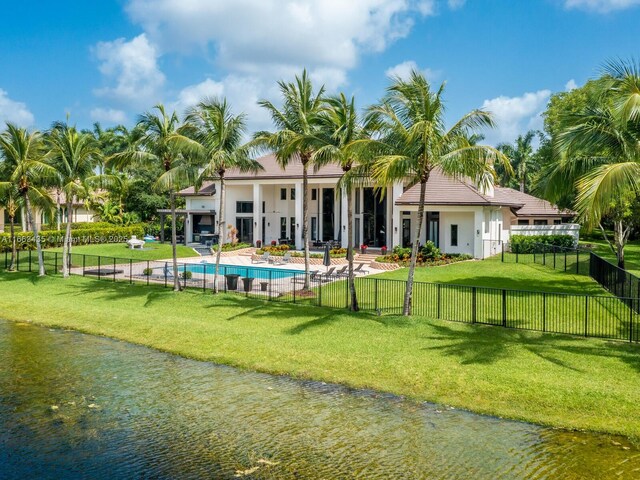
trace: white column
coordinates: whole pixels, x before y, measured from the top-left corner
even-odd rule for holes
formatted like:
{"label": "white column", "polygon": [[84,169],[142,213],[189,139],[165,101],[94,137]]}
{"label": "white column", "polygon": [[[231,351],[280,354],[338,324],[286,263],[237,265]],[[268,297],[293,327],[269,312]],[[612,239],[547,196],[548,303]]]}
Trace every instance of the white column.
{"label": "white column", "polygon": [[258,241],[262,239],[262,186],[258,183],[254,183],[253,186],[253,242],[255,246]]}
{"label": "white column", "polygon": [[398,182],[393,184],[390,201],[392,202],[391,217],[391,223],[392,227],[390,239],[391,245],[387,245],[390,252],[394,246],[401,245],[402,225],[402,208],[396,205],[396,200],[403,194],[403,186],[401,182]]}
{"label": "white column", "polygon": [[297,248],[302,250],[304,247],[302,238],[303,220],[303,193],[302,182],[295,182],[295,220],[296,224],[295,233],[295,244]]}
{"label": "white column", "polygon": [[480,259],[484,258],[483,247],[484,217],[484,212],[482,207],[479,207],[474,210],[474,229],[473,233],[474,241],[474,249],[473,256]]}
{"label": "white column", "polygon": [[353,232],[350,232],[349,230],[347,209],[349,200],[345,189],[341,189],[341,220],[340,224],[341,234],[341,246],[345,248],[347,247],[348,235],[353,235]]}
{"label": "white column", "polygon": [[185,243],[192,243],[193,241],[193,219],[192,214],[187,214],[185,218],[184,233],[185,231]]}

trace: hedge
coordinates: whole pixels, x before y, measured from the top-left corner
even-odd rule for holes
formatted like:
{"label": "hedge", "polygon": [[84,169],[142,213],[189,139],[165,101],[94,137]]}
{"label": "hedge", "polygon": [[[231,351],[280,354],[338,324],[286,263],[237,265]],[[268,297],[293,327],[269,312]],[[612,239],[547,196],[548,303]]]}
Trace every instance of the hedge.
{"label": "hedge", "polygon": [[[73,245],[82,245],[108,243],[124,243],[134,235],[141,237],[144,235],[143,225],[137,225],[125,227],[111,225],[110,227],[102,228],[72,230],[71,234]],[[62,246],[65,233],[67,233],[63,230],[48,230],[39,232],[42,248],[50,248]],[[35,250],[36,246],[32,232],[21,232],[15,234],[18,249],[23,250]],[[10,234],[6,233],[0,233],[0,252],[11,251],[11,241]]]}
{"label": "hedge", "polygon": [[546,249],[546,251],[550,251],[549,247],[575,248],[576,245],[574,237],[570,235],[512,235],[510,238],[511,251],[514,253],[524,254],[531,253],[539,253]]}

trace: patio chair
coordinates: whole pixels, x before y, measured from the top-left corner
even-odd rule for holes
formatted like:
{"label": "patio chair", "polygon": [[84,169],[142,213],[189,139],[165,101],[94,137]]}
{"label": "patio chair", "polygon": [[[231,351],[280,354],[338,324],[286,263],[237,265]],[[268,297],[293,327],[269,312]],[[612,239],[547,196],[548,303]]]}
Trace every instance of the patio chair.
{"label": "patio chair", "polygon": [[268,263],[270,254],[269,252],[264,252],[262,256],[257,259],[253,259],[252,257],[252,263],[256,264],[259,263]]}
{"label": "patio chair", "polygon": [[[320,281],[321,277],[322,274],[318,271],[310,271],[309,276],[310,283],[311,282],[317,281],[316,282]],[[304,272],[300,272],[302,273],[299,275],[294,275],[291,279],[291,283],[304,283]]]}
{"label": "patio chair", "polygon": [[320,274],[320,281],[325,282],[327,282],[331,280],[333,275],[334,270],[335,272],[336,267],[332,267],[325,273]]}
{"label": "patio chair", "polygon": [[362,274],[368,274],[369,272],[368,270],[364,269],[364,263],[359,263],[357,267],[355,268],[354,269],[354,273],[355,275]]}
{"label": "patio chair", "polygon": [[348,273],[347,268],[348,270],[348,264],[338,270],[334,275],[335,276],[339,278],[340,277],[348,277]]}
{"label": "patio chair", "polygon": [[292,256],[291,252],[287,252],[281,257],[276,257],[273,262],[274,265],[281,265],[286,263],[290,263],[290,262]]}

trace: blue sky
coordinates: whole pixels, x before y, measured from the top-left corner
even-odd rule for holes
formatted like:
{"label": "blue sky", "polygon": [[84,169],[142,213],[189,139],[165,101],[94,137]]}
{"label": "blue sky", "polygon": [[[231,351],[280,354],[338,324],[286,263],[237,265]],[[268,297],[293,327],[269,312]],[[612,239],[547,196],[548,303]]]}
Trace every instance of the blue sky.
{"label": "blue sky", "polygon": [[97,120],[106,125],[118,123],[133,124],[138,113],[161,101],[180,112],[205,95],[226,95],[236,110],[247,112],[251,129],[270,128],[268,119],[255,102],[262,98],[277,100],[276,80],[290,78],[306,66],[318,83],[325,82],[329,90],[354,94],[362,108],[382,96],[390,72],[403,75],[413,67],[424,71],[433,83],[446,82],[447,115],[451,121],[473,108],[483,107],[493,112],[500,127],[486,136],[490,143],[513,140],[517,134],[542,125],[539,116],[551,93],[585,83],[607,59],[638,57],[637,26],[640,22],[640,0],[127,0],[105,0],[90,2],[77,0],[61,2],[4,2],[0,24],[0,120],[44,129],[69,113],[72,121],[85,128]]}

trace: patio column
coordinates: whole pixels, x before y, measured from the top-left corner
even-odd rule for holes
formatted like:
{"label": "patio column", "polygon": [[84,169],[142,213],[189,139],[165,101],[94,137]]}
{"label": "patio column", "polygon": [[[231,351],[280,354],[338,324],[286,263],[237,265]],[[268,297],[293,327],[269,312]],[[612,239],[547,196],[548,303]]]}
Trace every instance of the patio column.
{"label": "patio column", "polygon": [[165,241],[165,235],[164,231],[165,223],[165,215],[164,213],[160,213],[160,239],[161,243],[164,243]]}
{"label": "patio column", "polygon": [[192,214],[188,213],[187,212],[185,219],[184,233],[185,241],[185,246],[189,243],[193,242],[193,218]]}
{"label": "patio column", "polygon": [[295,244],[297,249],[302,249],[304,248],[302,236],[303,222],[303,193],[302,182],[295,182],[295,220],[296,224],[295,233]]}
{"label": "patio column", "polygon": [[394,246],[401,245],[402,225],[402,212],[400,207],[396,205],[396,201],[402,194],[404,189],[402,182],[397,182],[393,184],[390,201],[392,202],[391,215],[391,234],[388,240],[391,244],[386,246],[391,250]]}
{"label": "patio column", "polygon": [[258,183],[254,183],[253,188],[253,244],[256,245],[258,241],[262,239],[262,186]]}
{"label": "patio column", "polygon": [[474,211],[474,229],[473,233],[474,243],[474,250],[473,254],[475,258],[481,259],[484,258],[483,245],[484,219],[484,212],[482,207],[477,207]]}
{"label": "patio column", "polygon": [[341,245],[343,248],[347,248],[348,236],[354,233],[349,231],[347,208],[349,200],[345,189],[341,189],[341,212],[340,231]]}

